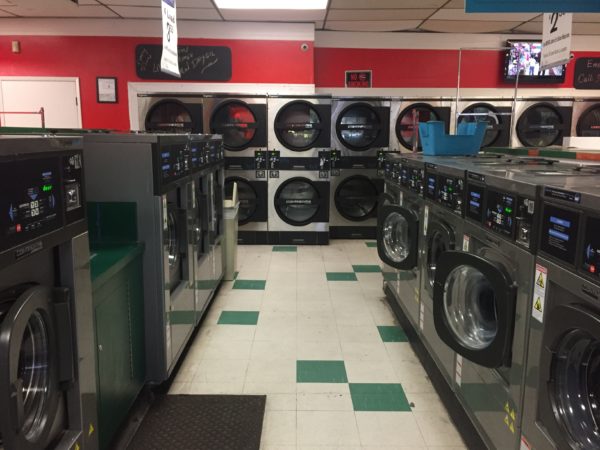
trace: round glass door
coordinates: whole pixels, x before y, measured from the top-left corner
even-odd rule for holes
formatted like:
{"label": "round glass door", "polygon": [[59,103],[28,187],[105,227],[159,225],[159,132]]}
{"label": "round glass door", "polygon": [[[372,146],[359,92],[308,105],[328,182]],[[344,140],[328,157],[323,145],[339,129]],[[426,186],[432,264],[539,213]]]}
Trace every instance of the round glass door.
{"label": "round glass door", "polygon": [[307,150],[313,147],[321,132],[321,119],[313,106],[309,102],[301,101],[296,101],[286,105],[280,110],[275,119],[275,132],[279,141],[287,148],[294,151],[302,151]]}
{"label": "round glass door", "polygon": [[555,406],[555,413],[560,422],[565,427],[573,441],[578,444],[576,448],[600,448],[600,337],[591,335],[587,331],[575,329],[563,336],[557,348],[552,367],[552,379],[555,380],[553,394]]}
{"label": "round glass door", "polygon": [[376,187],[368,177],[364,176],[355,176],[347,179],[342,182],[337,189],[334,198],[335,205],[338,211],[344,218],[354,221],[362,221],[372,217],[377,208],[378,192]]}
{"label": "round glass door", "polygon": [[382,126],[380,118],[376,111],[370,105],[366,104],[358,103],[349,106],[340,113],[336,126],[338,136],[341,142],[349,148],[357,151],[368,150],[375,143],[379,135]]}
{"label": "round glass door", "polygon": [[410,241],[409,224],[406,218],[400,213],[393,212],[385,217],[382,227],[383,246],[386,254],[390,259],[396,263],[400,263],[406,260],[410,254]]}
{"label": "round glass door", "polygon": [[[437,121],[440,119],[436,112],[428,104],[415,104],[403,110],[400,114],[397,120],[395,129],[398,140],[402,145],[408,149],[412,149],[414,144],[416,134],[415,130],[418,130],[418,125],[420,122]],[[417,148],[421,149],[420,144]]]}
{"label": "round glass door", "polygon": [[147,114],[145,126],[146,131],[176,133],[191,133],[193,130],[193,122],[192,117],[188,109],[180,102],[173,100],[165,100],[155,104]]}
{"label": "round glass door", "polygon": [[258,195],[252,185],[242,178],[227,178],[225,182],[225,194],[226,198],[231,198],[233,194],[233,187],[234,183],[237,183],[238,191],[239,209],[238,222],[240,226],[250,222],[256,212],[258,205]]}
{"label": "round glass door", "polygon": [[594,106],[582,114],[578,122],[577,127],[577,136],[586,137],[600,137],[600,106]]}
{"label": "round glass door", "polygon": [[483,273],[471,266],[457,266],[446,279],[444,290],[444,312],[448,324],[455,338],[466,348],[470,350],[482,350],[491,345],[498,333],[497,305],[493,286]]}
{"label": "round glass door", "polygon": [[557,144],[562,136],[561,130],[564,125],[563,121],[558,111],[553,107],[549,105],[533,105],[524,112],[519,119],[516,128],[519,139],[523,145],[535,147],[545,147]]}
{"label": "round glass door", "polygon": [[281,219],[290,224],[299,226],[308,224],[318,212],[321,200],[319,193],[310,180],[302,178],[294,178],[284,183],[277,191],[274,199],[277,212]]}
{"label": "round glass door", "polygon": [[501,123],[501,118],[497,115],[497,111],[491,105],[485,104],[474,104],[466,108],[463,112],[463,114],[473,114],[471,115],[461,115],[458,123],[470,123],[483,121],[487,123],[487,128],[482,145],[484,147],[488,147],[492,145],[496,142],[500,135],[499,127]]}
{"label": "round glass door", "polygon": [[246,103],[239,101],[228,101],[218,106],[214,112],[211,119],[211,129],[212,133],[223,135],[223,144],[228,150],[237,151],[243,150],[249,146],[256,133],[258,125],[255,115]]}

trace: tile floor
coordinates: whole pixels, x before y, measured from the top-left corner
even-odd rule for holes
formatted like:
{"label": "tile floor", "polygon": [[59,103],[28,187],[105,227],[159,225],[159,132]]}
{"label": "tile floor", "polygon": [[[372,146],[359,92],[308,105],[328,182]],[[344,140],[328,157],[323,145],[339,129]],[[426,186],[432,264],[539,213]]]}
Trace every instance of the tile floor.
{"label": "tile floor", "polygon": [[327,246],[238,246],[238,274],[235,282],[224,282],[171,387],[171,394],[267,394],[267,402],[262,441],[263,450],[396,449],[416,449],[457,450],[466,448],[384,299],[379,259],[373,242],[338,240]]}

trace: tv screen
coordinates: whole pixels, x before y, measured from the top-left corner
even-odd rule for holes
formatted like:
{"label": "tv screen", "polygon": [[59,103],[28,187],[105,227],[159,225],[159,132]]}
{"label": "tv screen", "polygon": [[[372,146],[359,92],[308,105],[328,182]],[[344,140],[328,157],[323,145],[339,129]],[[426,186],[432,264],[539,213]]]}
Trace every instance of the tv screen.
{"label": "tv screen", "polygon": [[519,72],[519,82],[528,83],[563,83],[565,79],[566,66],[563,65],[542,71],[540,67],[542,44],[540,40],[528,40],[526,41],[508,41],[506,47],[509,48],[506,52],[504,72],[504,79],[507,81],[514,81]]}

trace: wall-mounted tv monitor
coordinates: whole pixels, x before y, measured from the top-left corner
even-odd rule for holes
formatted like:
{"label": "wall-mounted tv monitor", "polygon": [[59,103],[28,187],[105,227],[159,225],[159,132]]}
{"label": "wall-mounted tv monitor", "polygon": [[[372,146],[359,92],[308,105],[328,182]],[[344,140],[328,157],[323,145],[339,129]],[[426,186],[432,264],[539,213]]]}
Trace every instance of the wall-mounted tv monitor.
{"label": "wall-mounted tv monitor", "polygon": [[566,66],[563,65],[542,71],[540,67],[542,44],[541,40],[512,40],[507,42],[507,48],[505,56],[504,73],[504,80],[514,82],[519,71],[519,83],[546,83],[550,84],[563,83],[565,79]]}

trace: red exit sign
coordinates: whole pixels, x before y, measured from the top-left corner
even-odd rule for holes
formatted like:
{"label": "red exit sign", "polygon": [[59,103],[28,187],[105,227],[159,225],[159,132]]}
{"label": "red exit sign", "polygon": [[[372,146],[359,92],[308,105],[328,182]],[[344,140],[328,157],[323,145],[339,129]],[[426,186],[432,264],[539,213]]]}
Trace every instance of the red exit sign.
{"label": "red exit sign", "polygon": [[359,71],[345,71],[345,84],[347,88],[372,88],[372,70],[361,70]]}

